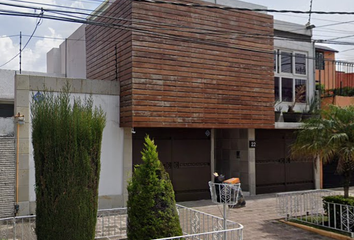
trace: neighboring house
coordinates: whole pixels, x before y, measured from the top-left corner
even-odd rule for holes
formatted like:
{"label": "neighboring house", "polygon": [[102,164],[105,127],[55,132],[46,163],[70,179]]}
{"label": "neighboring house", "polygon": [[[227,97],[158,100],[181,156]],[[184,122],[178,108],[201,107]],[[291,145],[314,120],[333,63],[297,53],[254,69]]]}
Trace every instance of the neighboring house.
{"label": "neighboring house", "polygon": [[339,52],[338,51],[328,47],[319,45],[315,45],[316,51],[315,59],[316,63],[316,84],[320,85],[322,91],[333,90],[331,89],[337,88],[336,77],[336,73],[337,69],[336,68],[337,64],[335,60],[335,54]]}
{"label": "neighboring house", "polygon": [[14,86],[12,80],[14,75],[14,71],[10,71],[0,70],[0,83],[1,81],[0,90],[0,194],[0,218],[5,216],[9,216],[13,214],[15,199],[15,193],[14,189],[15,185],[15,173],[16,170],[15,165],[15,142],[14,135],[15,131],[14,126]]}
{"label": "neighboring house", "polygon": [[[345,88],[354,88],[354,63],[352,62],[336,61],[335,54],[339,52],[329,47],[316,45],[316,84],[321,85],[321,107],[324,108],[330,104],[342,107],[354,105],[354,101],[353,92],[348,94],[349,91],[344,92]],[[336,172],[337,168],[337,161],[333,159],[333,161],[322,166],[323,177],[322,178],[322,186],[325,188],[333,188],[342,186],[343,178]],[[354,186],[354,175],[351,181]]]}
{"label": "neighboring house", "polygon": [[[273,67],[274,75],[274,94],[277,107],[286,112],[290,106],[294,104],[296,93],[302,96],[301,100],[295,104],[294,110],[298,112],[302,112],[307,110],[306,102],[313,98],[315,86],[313,73],[314,67],[312,58],[314,51],[312,41],[312,31],[305,28],[305,26],[282,21],[274,20],[274,63]],[[295,137],[294,130],[300,127],[302,123],[291,123],[283,122],[281,118],[280,121],[275,123],[275,130],[256,129],[255,133],[257,145],[256,150],[256,193],[263,193],[289,191],[308,189],[312,189],[319,186],[319,173],[314,171],[313,162],[305,159],[291,159],[289,155],[290,146]],[[298,93],[301,86],[304,91]]]}
{"label": "neighboring house", "polygon": [[[101,158],[101,173],[99,189],[99,208],[112,208],[120,206],[123,201],[123,170],[125,166],[123,160],[123,150],[124,146],[123,137],[123,131],[119,126],[119,84],[116,82],[104,82],[97,80],[66,78],[57,75],[41,73],[28,73],[18,74],[14,71],[0,70],[0,77],[2,82],[6,82],[6,88],[0,89],[1,97],[6,97],[8,103],[12,103],[12,112],[5,108],[6,112],[0,109],[0,115],[11,115],[9,119],[0,117],[0,189],[1,193],[0,200],[0,217],[6,217],[13,216],[15,203],[19,205],[19,215],[35,214],[35,179],[31,137],[31,128],[30,105],[33,95],[45,89],[54,92],[60,91],[67,81],[71,86],[71,96],[83,98],[91,95],[93,99],[95,106],[101,106],[106,114],[107,121],[103,134]],[[24,115],[24,124],[18,125],[16,120],[13,119],[14,112]],[[18,156],[16,153],[16,147],[18,150]],[[15,146],[18,141],[18,148]],[[18,168],[15,166],[18,161]],[[19,131],[17,135],[17,128]]]}
{"label": "neighboring house", "polygon": [[[141,153],[144,135],[149,134],[157,144],[160,158],[171,177],[178,201],[209,198],[208,181],[212,179],[212,172],[217,171],[229,177],[240,177],[243,189],[251,194],[319,188],[320,176],[311,163],[302,159],[290,161],[289,147],[294,138],[293,131],[300,127],[301,123],[274,122],[274,99],[280,100],[284,111],[294,101],[298,85],[304,85],[305,100],[314,97],[315,90],[312,33],[301,25],[278,21],[273,22],[272,16],[262,13],[189,7],[121,0],[116,0],[102,5],[95,20],[105,24],[115,24],[115,28],[89,25],[79,30],[86,40],[86,52],[75,56],[87,56],[76,60],[86,63],[85,77],[120,83],[120,126],[124,131],[124,144],[123,161],[131,166],[123,170],[123,181],[127,180],[133,165],[141,163]],[[219,3],[235,7],[264,8],[266,7],[238,1]],[[305,111],[307,106],[305,101],[294,106],[296,111]],[[56,60],[76,58],[65,50],[69,55],[55,56]],[[70,69],[61,65],[51,69]],[[60,48],[74,40],[72,36]],[[54,60],[48,56],[49,66]],[[197,0],[193,3],[206,4]]]}

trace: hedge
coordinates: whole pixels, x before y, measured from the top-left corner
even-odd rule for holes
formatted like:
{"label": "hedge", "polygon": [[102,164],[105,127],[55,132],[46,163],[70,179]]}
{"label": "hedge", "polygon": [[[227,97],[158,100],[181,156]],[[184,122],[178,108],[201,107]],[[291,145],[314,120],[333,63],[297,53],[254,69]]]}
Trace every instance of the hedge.
{"label": "hedge", "polygon": [[101,108],[93,110],[93,102],[91,97],[83,102],[76,98],[72,104],[70,101],[69,86],[66,86],[61,93],[55,94],[45,92],[36,97],[31,105],[32,123],[32,140],[34,152],[35,173],[36,209],[36,232],[38,240],[60,240],[64,239],[71,240],[89,240],[94,239],[98,202],[98,189],[100,170],[100,159],[102,135],[105,124],[105,116]]}

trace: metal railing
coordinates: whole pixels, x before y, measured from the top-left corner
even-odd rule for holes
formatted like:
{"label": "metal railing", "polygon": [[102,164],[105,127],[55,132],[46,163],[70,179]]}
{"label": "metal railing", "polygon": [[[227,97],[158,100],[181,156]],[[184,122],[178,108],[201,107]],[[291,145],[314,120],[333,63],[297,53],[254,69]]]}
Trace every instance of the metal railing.
{"label": "metal railing", "polygon": [[[177,205],[181,226],[184,235],[173,237],[159,239],[181,239],[220,240],[228,239],[237,240],[243,240],[243,225],[228,220],[226,230],[223,229],[223,218],[219,217],[179,205]],[[96,235],[95,239],[121,239],[126,238],[127,208],[117,208],[115,209],[111,209],[99,210],[97,216]],[[35,229],[35,216],[26,216],[24,217],[14,217],[12,218],[0,219],[0,239],[3,240],[36,240]]]}
{"label": "metal railing", "polygon": [[323,197],[339,194],[337,192],[328,190],[311,190],[309,191],[304,191],[285,193],[280,193],[276,195],[277,203],[277,210],[279,214],[287,220],[295,220],[301,222],[308,223],[326,228],[328,228],[345,232],[350,233],[351,237],[354,237],[354,206],[345,205],[336,203],[327,202],[323,201]]}
{"label": "metal railing", "polygon": [[24,216],[22,217],[16,217],[0,219],[0,239],[3,240],[13,239],[14,240],[36,240],[37,238],[35,232],[35,216]]}
{"label": "metal railing", "polygon": [[123,238],[126,237],[126,230],[127,212],[127,208],[116,208],[114,209],[103,209],[98,211],[97,218],[96,228],[95,239]]}
{"label": "metal railing", "polygon": [[322,201],[324,196],[328,196],[337,194],[334,191],[321,189],[322,190],[310,190],[304,191],[288,192],[280,193],[276,194],[276,205],[277,213],[282,217],[286,219],[290,219],[295,217],[304,216],[309,214],[316,213],[323,208],[323,203]]}

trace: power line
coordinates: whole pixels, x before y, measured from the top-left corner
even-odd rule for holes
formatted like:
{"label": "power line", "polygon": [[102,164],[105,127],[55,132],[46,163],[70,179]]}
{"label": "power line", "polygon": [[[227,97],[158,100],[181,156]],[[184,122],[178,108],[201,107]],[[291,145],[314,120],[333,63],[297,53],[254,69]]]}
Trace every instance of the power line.
{"label": "power line", "polygon": [[314,14],[327,15],[325,14],[334,15],[336,14],[341,15],[354,15],[354,12],[350,12],[330,11],[309,11],[291,10],[287,10],[265,9],[255,9],[245,8],[235,7],[225,6],[197,4],[198,3],[189,3],[173,2],[169,1],[153,0],[133,0],[133,1],[150,3],[165,4],[169,4],[173,5],[189,7],[204,8],[218,9],[225,10],[236,10],[240,11],[257,12],[281,13],[285,13],[304,14]]}
{"label": "power line", "polygon": [[[117,28],[130,31],[134,31],[142,33],[147,34],[158,36],[161,38],[173,40],[177,40],[192,43],[201,43],[214,46],[225,47],[231,49],[261,53],[273,54],[273,50],[271,52],[253,48],[238,47],[230,46],[229,43],[222,42],[218,42],[214,40],[200,39],[194,37],[192,38],[174,34],[154,32],[149,29],[144,29],[135,27],[131,25],[119,24],[108,24],[106,23],[73,16],[67,17],[62,17],[51,15],[42,15],[42,19],[43,18],[54,20],[71,22],[87,24],[100,26],[104,27],[108,27]],[[10,15],[14,16],[19,15],[23,16],[32,17],[39,16],[36,14],[24,13],[20,12],[10,11],[2,11],[4,15]],[[50,9],[52,10],[44,10],[47,11],[51,11],[57,14],[58,11],[62,15],[66,13],[72,13],[74,12],[60,10],[56,10]],[[267,36],[263,34],[259,34],[262,38],[270,37],[274,38],[274,36],[272,35]],[[22,7],[34,9],[32,7],[19,6]],[[120,20],[129,21],[126,19],[122,19]],[[208,30],[207,28],[203,30]],[[249,34],[250,37],[253,36]],[[18,5],[15,7],[19,7]],[[152,24],[151,22],[148,24]]]}
{"label": "power line", "polygon": [[[78,10],[90,12],[94,11],[92,9],[76,8],[77,7],[63,6],[54,4],[50,4],[34,2],[21,0],[8,0],[6,1],[21,3],[33,4],[35,5],[46,6],[62,8],[67,9]],[[30,7],[29,5],[28,7]]]}
{"label": "power line", "polygon": [[43,10],[39,16],[39,18],[33,31],[31,35],[26,43],[22,49],[20,49],[20,50],[16,55],[6,62],[4,64],[0,65],[0,68],[11,62],[13,60],[18,56],[20,55],[22,51],[26,48],[28,44],[31,40],[37,29],[41,22],[41,17],[43,14]]}

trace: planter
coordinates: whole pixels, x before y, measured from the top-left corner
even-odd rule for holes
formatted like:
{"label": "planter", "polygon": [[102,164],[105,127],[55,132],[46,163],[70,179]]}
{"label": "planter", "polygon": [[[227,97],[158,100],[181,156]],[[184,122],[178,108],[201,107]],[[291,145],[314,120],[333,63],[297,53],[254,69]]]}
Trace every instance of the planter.
{"label": "planter", "polygon": [[316,119],[320,118],[320,115],[319,114],[307,113],[302,113],[302,121],[307,120],[311,118],[318,118]]}
{"label": "planter", "polygon": [[280,118],[281,112],[279,111],[275,111],[275,122],[278,122]]}
{"label": "planter", "polygon": [[301,121],[302,113],[294,112],[283,112],[283,116],[284,122],[299,122]]}

